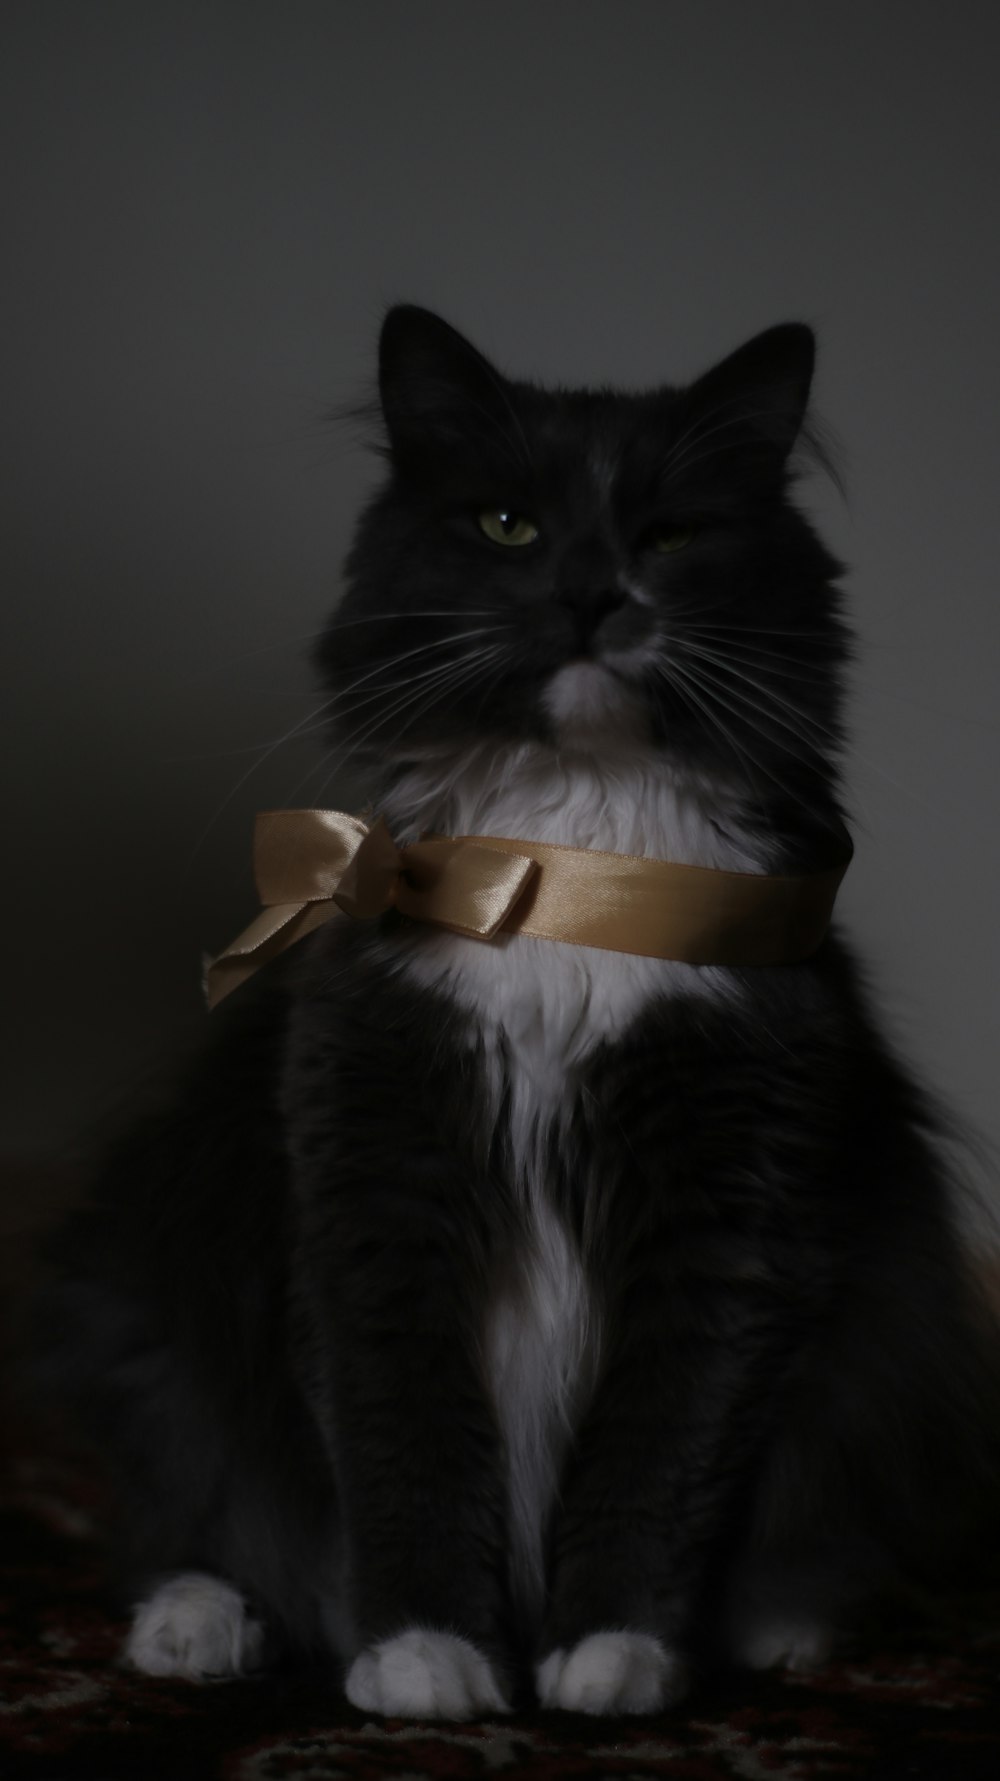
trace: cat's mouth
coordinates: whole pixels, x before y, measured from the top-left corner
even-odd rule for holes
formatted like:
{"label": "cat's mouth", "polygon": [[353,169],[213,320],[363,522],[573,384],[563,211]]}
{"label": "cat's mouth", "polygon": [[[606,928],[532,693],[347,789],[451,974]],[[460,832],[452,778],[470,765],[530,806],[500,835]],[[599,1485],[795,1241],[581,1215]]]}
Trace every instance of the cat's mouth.
{"label": "cat's mouth", "polygon": [[[544,708],[561,740],[585,741],[589,737],[645,735],[649,728],[646,707],[633,677],[628,671],[632,664],[607,658],[579,657],[565,664],[553,674],[543,696]],[[630,658],[634,651],[614,652]]]}

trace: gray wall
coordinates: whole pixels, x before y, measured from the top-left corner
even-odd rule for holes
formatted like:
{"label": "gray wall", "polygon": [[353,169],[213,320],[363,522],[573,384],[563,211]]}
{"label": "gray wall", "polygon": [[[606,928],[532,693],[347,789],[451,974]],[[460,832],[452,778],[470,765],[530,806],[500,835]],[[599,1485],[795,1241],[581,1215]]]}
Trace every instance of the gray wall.
{"label": "gray wall", "polygon": [[864,652],[857,683],[853,787],[860,851],[842,901],[897,1035],[965,1114],[996,1139],[997,440],[997,9],[973,5],[641,0],[346,0],[142,5],[25,0],[7,12],[3,163],[14,190],[6,227],[5,536],[14,560],[4,579],[7,849],[5,1151],[33,1152],[78,1142],[187,1028],[199,1028],[198,952],[225,942],[253,910],[248,845],[254,809],[338,798],[307,738],[255,755],[312,709],[301,649],[333,598],[354,511],[375,470],[349,433],[322,423],[368,377],[382,308],[400,298],[437,306],[515,373],[641,383],[687,376],[771,321],[804,316],[822,337],[818,400],[850,451],[850,505],[817,484],[805,496],[849,563]]}

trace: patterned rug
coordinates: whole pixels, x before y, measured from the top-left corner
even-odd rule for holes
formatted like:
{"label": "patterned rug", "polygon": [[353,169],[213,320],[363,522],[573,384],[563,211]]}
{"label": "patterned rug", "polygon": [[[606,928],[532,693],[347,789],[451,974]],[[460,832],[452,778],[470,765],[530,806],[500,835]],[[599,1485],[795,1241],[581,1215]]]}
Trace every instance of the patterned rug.
{"label": "patterned rug", "polygon": [[101,1501],[87,1474],[51,1457],[13,1461],[0,1494],[0,1776],[5,1781],[378,1781],[440,1781],[444,1777],[523,1776],[565,1781],[666,1776],[675,1781],[813,1781],[813,1777],[875,1777],[882,1781],[996,1781],[1000,1774],[1000,1599],[956,1603],[919,1624],[883,1626],[810,1675],[724,1676],[700,1687],[677,1712],[651,1719],[605,1720],[542,1712],[464,1725],[374,1719],[349,1707],[334,1682],[313,1676],[199,1687],[142,1678],[118,1664],[123,1628],[105,1602],[102,1583]]}

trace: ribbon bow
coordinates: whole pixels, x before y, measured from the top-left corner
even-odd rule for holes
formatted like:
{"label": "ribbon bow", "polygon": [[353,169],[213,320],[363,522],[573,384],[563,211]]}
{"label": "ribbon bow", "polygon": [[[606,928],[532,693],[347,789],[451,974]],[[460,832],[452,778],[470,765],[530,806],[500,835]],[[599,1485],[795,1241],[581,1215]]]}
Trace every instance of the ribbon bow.
{"label": "ribbon bow", "polygon": [[703,965],[762,965],[799,962],[816,950],[826,933],[836,894],[853,852],[845,831],[837,865],[802,877],[740,873],[596,850],[488,836],[428,837],[399,848],[381,819],[369,828],[360,818],[334,810],[267,811],[257,816],[254,845],[255,876],[264,910],[238,938],[206,967],[205,990],[210,1008],[280,951],[340,913],[367,919],[396,908],[402,915],[487,942],[503,930],[571,943]]}
{"label": "ribbon bow", "polygon": [[394,908],[413,919],[432,922],[483,941],[494,936],[539,868],[535,860],[488,839],[435,837],[398,848],[381,818],[370,829],[360,818],[336,810],[264,811],[255,819],[254,874],[264,910],[237,939],[207,967],[205,985],[209,1009],[274,955],[341,912],[360,919],[371,918]]}

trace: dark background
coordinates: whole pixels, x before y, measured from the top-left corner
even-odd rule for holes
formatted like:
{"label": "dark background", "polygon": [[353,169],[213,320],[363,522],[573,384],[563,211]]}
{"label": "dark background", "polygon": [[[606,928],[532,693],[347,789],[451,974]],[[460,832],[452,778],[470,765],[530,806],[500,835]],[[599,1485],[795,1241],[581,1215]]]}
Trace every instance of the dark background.
{"label": "dark background", "polygon": [[4,183],[4,622],[5,1036],[3,1153],[29,1162],[86,1145],[137,1080],[200,1024],[199,953],[222,945],[253,913],[249,844],[253,811],[266,805],[340,801],[346,790],[308,737],[266,750],[314,707],[302,651],[333,600],[354,512],[377,469],[349,428],[326,424],[328,410],[365,392],[383,308],[401,298],[437,307],[515,374],[640,385],[688,377],[768,323],[802,316],[820,332],[819,407],[847,444],[849,504],[820,482],[802,490],[835,549],[853,564],[852,599],[863,639],[851,773],[859,850],[842,902],[898,1037],[968,1119],[997,1139],[997,723],[998,249],[995,212],[1000,15],[987,5],[754,0],[305,0],[181,3],[31,0],[4,11],[0,105]]}

